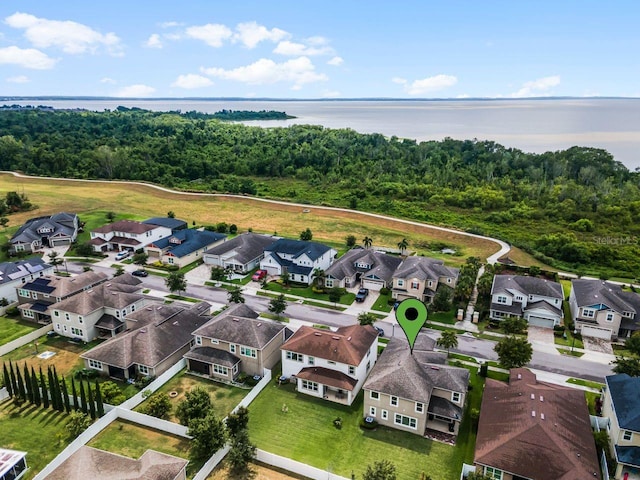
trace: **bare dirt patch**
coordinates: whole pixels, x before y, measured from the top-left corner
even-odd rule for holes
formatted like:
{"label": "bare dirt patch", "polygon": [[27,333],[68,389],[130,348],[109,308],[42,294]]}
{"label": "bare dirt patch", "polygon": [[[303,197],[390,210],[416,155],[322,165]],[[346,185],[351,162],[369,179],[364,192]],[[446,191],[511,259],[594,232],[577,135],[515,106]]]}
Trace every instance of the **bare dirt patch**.
{"label": "bare dirt patch", "polygon": [[[306,477],[290,474],[259,463],[252,463],[251,468],[255,473],[254,480],[306,480]],[[243,480],[247,477],[232,475],[225,461],[221,466],[215,469],[207,478],[207,480]]]}
{"label": "bare dirt patch", "polygon": [[582,339],[585,350],[595,352],[604,353],[612,355],[614,354],[610,341],[603,339],[592,337],[583,336]]}
{"label": "bare dirt patch", "polygon": [[[84,345],[78,345],[60,337],[56,339],[48,339],[45,335],[36,341],[22,347],[0,358],[0,360],[16,362],[21,367],[25,362],[29,368],[33,367],[37,371],[41,368],[45,373],[49,366],[54,366],[58,374],[62,376],[66,376],[75,368],[82,365],[82,361],[79,356],[85,349]],[[38,355],[46,351],[54,352],[55,355],[45,358],[39,358]]]}

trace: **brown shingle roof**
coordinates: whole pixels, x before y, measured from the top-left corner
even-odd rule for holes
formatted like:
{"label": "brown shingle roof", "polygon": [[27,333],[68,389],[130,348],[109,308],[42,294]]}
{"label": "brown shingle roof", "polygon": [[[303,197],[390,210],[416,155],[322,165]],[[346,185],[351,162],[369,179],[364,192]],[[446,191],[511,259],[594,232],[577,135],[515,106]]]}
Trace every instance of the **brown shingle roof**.
{"label": "brown shingle roof", "polygon": [[321,384],[350,391],[353,391],[358,381],[341,372],[321,367],[308,367],[302,369],[295,377],[315,382]]}
{"label": "brown shingle roof", "polygon": [[92,232],[100,233],[121,232],[136,234],[141,234],[159,227],[155,225],[152,225],[130,220],[122,220],[108,224],[93,230]]}
{"label": "brown shingle roof", "polygon": [[304,326],[300,327],[294,334],[280,349],[295,352],[345,364],[358,366],[373,343],[377,341],[377,331],[371,326],[354,325],[338,328],[335,332]]}
{"label": "brown shingle roof", "polygon": [[569,480],[600,479],[600,471],[585,398],[582,391],[537,381],[535,374],[526,369],[512,369],[509,384],[487,378],[483,397],[475,453],[475,463],[497,468],[506,472],[535,480]]}

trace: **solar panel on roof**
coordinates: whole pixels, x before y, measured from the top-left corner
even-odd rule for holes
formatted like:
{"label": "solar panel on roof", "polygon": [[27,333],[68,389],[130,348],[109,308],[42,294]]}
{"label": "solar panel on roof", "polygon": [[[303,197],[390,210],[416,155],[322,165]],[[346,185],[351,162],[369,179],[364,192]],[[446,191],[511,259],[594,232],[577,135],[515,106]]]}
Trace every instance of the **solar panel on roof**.
{"label": "solar panel on roof", "polygon": [[45,312],[49,306],[50,305],[46,304],[37,301],[32,304],[31,309],[32,310],[40,312]]}

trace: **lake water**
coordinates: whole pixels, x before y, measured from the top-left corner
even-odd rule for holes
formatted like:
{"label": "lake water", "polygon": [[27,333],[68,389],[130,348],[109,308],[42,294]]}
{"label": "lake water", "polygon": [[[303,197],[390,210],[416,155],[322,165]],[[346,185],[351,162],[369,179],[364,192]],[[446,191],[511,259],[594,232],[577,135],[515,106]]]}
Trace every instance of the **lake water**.
{"label": "lake water", "polygon": [[57,108],[82,108],[99,111],[115,108],[120,105],[159,111],[177,110],[186,111],[194,110],[211,113],[224,109],[243,110],[273,110],[284,111],[298,118],[285,121],[251,122],[245,123],[260,126],[285,126],[293,124],[314,124],[332,128],[350,128],[362,133],[380,133],[386,135],[419,140],[440,140],[444,138],[492,140],[508,147],[513,147],[530,152],[554,151],[576,145],[602,148],[607,150],[630,169],[640,168],[640,99],[468,100],[445,101],[361,100],[311,101],[189,99],[147,100],[109,99],[105,100],[87,99],[26,100],[22,101],[9,99],[0,101],[5,104],[48,105]]}

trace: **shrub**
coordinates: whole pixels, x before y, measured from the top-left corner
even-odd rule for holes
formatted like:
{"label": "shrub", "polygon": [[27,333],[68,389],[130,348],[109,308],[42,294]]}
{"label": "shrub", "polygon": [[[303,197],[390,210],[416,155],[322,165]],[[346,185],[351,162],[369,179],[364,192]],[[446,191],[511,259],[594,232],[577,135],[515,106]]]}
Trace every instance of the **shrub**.
{"label": "shrub", "polygon": [[380,289],[380,295],[385,295],[385,296],[390,294],[391,293],[389,288],[385,287],[384,287]]}
{"label": "shrub", "polygon": [[341,417],[337,417],[337,418],[333,420],[333,424],[335,428],[340,429],[342,428],[342,421]]}

